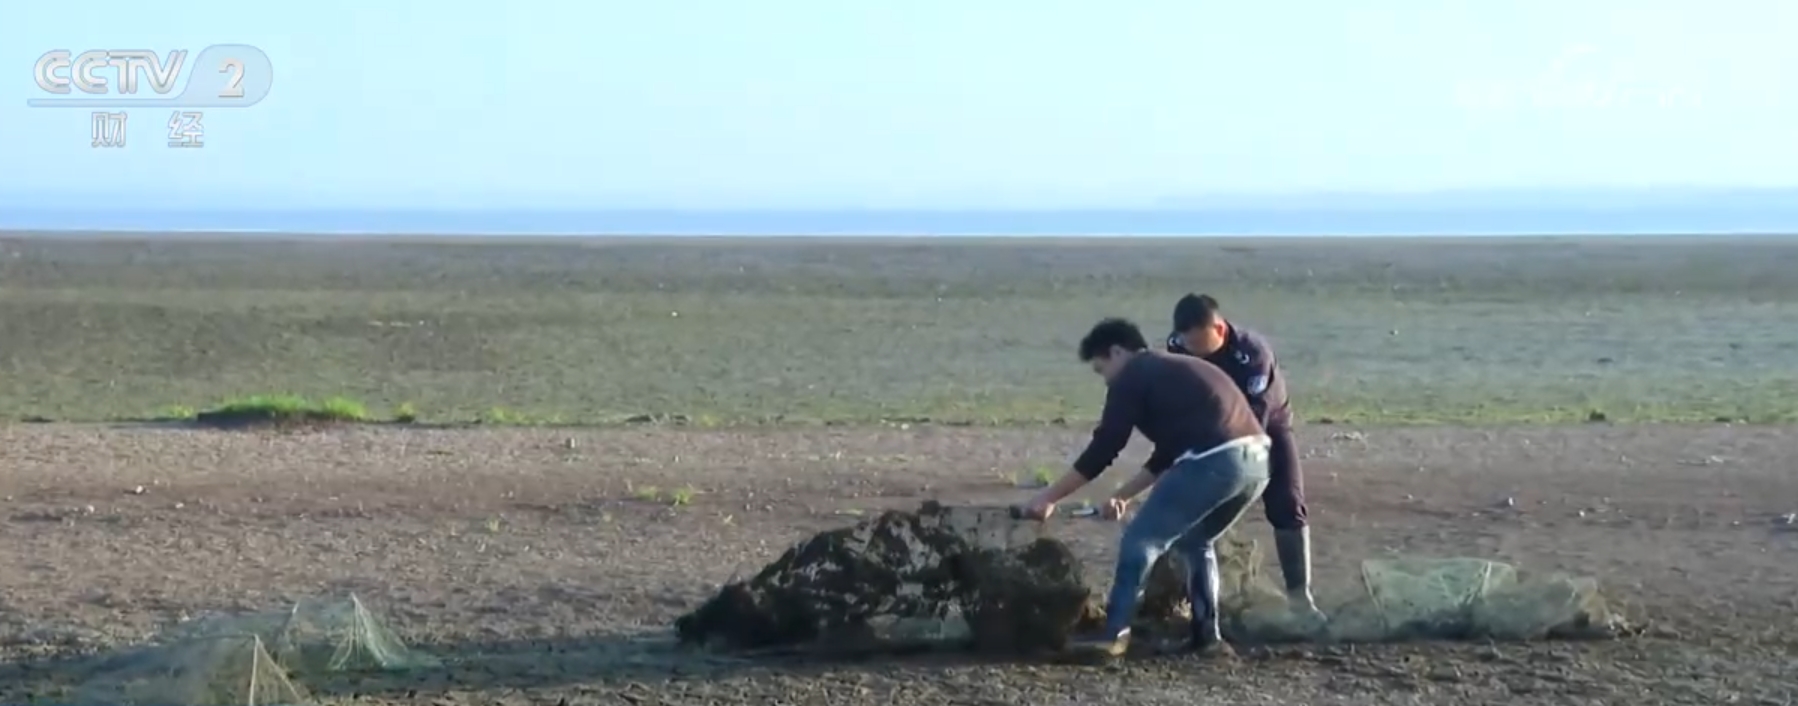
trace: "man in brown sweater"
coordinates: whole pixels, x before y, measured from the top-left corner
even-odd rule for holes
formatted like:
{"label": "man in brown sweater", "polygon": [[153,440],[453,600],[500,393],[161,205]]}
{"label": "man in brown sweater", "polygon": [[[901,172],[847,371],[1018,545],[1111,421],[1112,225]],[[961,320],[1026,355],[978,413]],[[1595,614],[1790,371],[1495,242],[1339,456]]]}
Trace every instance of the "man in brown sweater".
{"label": "man in brown sweater", "polygon": [[1088,446],[1065,476],[1037,494],[1018,511],[1030,517],[1047,518],[1057,503],[1100,475],[1125,447],[1134,429],[1156,445],[1142,472],[1119,488],[1106,505],[1105,516],[1119,519],[1136,496],[1151,486],[1157,488],[1123,532],[1104,631],[1075,640],[1075,651],[1120,657],[1128,647],[1130,626],[1149,570],[1170,549],[1181,553],[1190,568],[1189,591],[1194,610],[1190,648],[1212,655],[1228,651],[1219,630],[1216,540],[1236,522],[1267,485],[1270,442],[1244,394],[1222,369],[1199,358],[1150,350],[1140,328],[1123,319],[1106,319],[1095,325],[1079,345],[1079,356],[1107,381],[1108,390],[1102,416]]}

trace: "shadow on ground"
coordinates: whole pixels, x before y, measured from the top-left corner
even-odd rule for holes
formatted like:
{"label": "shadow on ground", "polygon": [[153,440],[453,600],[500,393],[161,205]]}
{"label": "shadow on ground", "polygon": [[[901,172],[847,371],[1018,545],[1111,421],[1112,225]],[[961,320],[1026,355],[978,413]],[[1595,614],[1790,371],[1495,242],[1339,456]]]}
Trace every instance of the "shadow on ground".
{"label": "shadow on ground", "polygon": [[[416,647],[443,660],[442,666],[387,672],[352,672],[295,676],[295,681],[316,695],[329,698],[396,697],[412,698],[451,691],[530,690],[600,683],[622,686],[692,679],[725,679],[767,672],[802,678],[824,673],[863,670],[886,673],[901,665],[928,668],[1004,663],[970,654],[956,653],[850,656],[792,652],[751,654],[720,654],[684,647],[665,634],[641,633],[562,638],[450,643],[423,643]],[[0,703],[57,703],[130,650],[123,649],[92,654],[73,654],[12,659],[0,663]]]}
{"label": "shadow on ground", "polygon": [[572,638],[519,640],[452,644],[424,644],[417,647],[443,659],[443,667],[390,673],[344,674],[302,679],[306,686],[318,693],[340,696],[404,695],[408,696],[447,690],[540,689],[595,682],[618,684],[655,683],[680,679],[723,679],[773,671],[788,677],[805,677],[829,672],[858,671],[889,673],[901,666],[926,668],[1021,662],[958,652],[844,655],[794,651],[741,654],[716,653],[681,646],[671,637],[660,634],[621,634]]}
{"label": "shadow on ground", "polygon": [[[600,686],[615,694],[641,690],[647,695],[671,682],[760,680],[770,677],[802,680],[861,673],[882,679],[908,673],[913,679],[935,679],[944,674],[982,666],[1012,666],[1038,674],[1029,665],[1045,661],[950,652],[871,656],[805,654],[721,655],[684,649],[665,636],[640,634],[468,644],[422,645],[445,660],[442,668],[399,673],[350,675],[303,681],[317,695],[328,698],[419,698],[454,691],[553,690],[577,685]],[[1669,665],[1724,658],[1747,669],[1749,655],[1674,639],[1640,638],[1607,642],[1470,643],[1428,641],[1366,645],[1296,645],[1243,647],[1231,673],[1245,679],[1256,673],[1378,688],[1408,690],[1504,683],[1523,691],[1529,682],[1558,693],[1602,695],[1622,686],[1605,673],[1618,668],[1648,683],[1658,678]],[[1122,667],[1131,672],[1195,676],[1216,670],[1218,665],[1194,663],[1190,655],[1131,658]]]}
{"label": "shadow on ground", "polygon": [[[874,678],[935,679],[973,667],[1011,665],[1040,676],[1021,659],[997,659],[962,653],[933,653],[902,656],[857,657],[811,654],[723,655],[682,648],[666,635],[639,633],[567,638],[417,645],[443,660],[443,667],[384,673],[351,673],[304,677],[296,680],[323,701],[433,698],[451,692],[553,691],[573,687],[595,687],[616,695],[640,691],[647,696],[675,682],[726,682],[828,678],[862,673]],[[1538,683],[1556,693],[1603,695],[1628,685],[1615,684],[1617,667],[1637,679],[1652,681],[1669,666],[1721,659],[1745,667],[1755,662],[1738,650],[1677,640],[1639,638],[1605,643],[1540,642],[1511,644],[1424,642],[1370,645],[1303,645],[1244,647],[1230,678],[1250,680],[1272,674],[1368,689],[1426,689],[1477,685]],[[0,703],[56,703],[113,657],[111,653],[20,660],[0,664]],[[1188,664],[1190,657],[1156,657],[1129,660],[1124,667],[1130,673],[1196,676],[1216,670],[1216,665]]]}

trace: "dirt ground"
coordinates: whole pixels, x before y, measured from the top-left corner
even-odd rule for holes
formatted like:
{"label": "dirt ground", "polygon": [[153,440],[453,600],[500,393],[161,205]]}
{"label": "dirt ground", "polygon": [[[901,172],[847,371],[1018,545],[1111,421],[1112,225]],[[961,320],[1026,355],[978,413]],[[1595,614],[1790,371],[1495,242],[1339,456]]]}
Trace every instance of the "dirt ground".
{"label": "dirt ground", "polygon": [[[914,428],[777,430],[349,429],[303,433],[232,433],[149,427],[19,425],[0,428],[0,703],[41,701],[71,674],[59,658],[141,639],[165,622],[208,611],[270,608],[303,596],[351,589],[388,616],[403,635],[440,654],[470,658],[463,666],[425,673],[322,685],[326,701],[384,704],[1094,704],[1192,704],[1210,698],[1253,704],[1549,703],[1790,704],[1798,695],[1791,666],[1798,662],[1798,528],[1781,516],[1798,510],[1798,436],[1791,428],[1717,426],[1393,429],[1313,426],[1303,430],[1322,581],[1343,580],[1355,560],[1395,553],[1479,556],[1593,574],[1658,624],[1648,637],[1613,643],[1258,648],[1231,665],[1159,657],[1112,668],[953,662],[941,658],[842,664],[763,663],[680,654],[666,644],[670,621],[735,573],[750,572],[811,531],[853,522],[857,511],[913,505],[925,497],[978,503],[1021,497],[1006,476],[1045,454],[1075,450],[1082,428]],[[1102,576],[1115,525],[1082,523],[1063,527]],[[686,505],[667,500],[688,485],[696,492]],[[1250,516],[1250,537],[1267,532],[1259,516]]]}

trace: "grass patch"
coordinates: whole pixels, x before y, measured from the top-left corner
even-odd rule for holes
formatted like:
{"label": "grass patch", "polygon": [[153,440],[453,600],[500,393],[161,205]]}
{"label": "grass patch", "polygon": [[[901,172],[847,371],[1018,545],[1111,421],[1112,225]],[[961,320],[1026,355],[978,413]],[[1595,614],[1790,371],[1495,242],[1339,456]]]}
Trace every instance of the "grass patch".
{"label": "grass patch", "polygon": [[149,418],[153,421],[168,422],[190,422],[195,420],[198,414],[197,410],[191,407],[183,405],[170,405],[160,409]]}
{"label": "grass patch", "polygon": [[1028,470],[1013,477],[1013,484],[1021,488],[1045,488],[1054,482],[1058,476],[1055,468],[1046,464],[1033,466]]}
{"label": "grass patch", "polygon": [[331,397],[316,401],[297,395],[257,395],[230,401],[216,408],[194,414],[193,420],[203,425],[223,427],[310,425],[352,423],[364,423],[373,421],[364,403],[345,397]]}
{"label": "grass patch", "polygon": [[647,485],[631,487],[629,491],[634,499],[642,502],[664,504],[674,507],[683,507],[691,504],[699,493],[695,487],[688,485],[672,489],[664,489],[658,486]]}

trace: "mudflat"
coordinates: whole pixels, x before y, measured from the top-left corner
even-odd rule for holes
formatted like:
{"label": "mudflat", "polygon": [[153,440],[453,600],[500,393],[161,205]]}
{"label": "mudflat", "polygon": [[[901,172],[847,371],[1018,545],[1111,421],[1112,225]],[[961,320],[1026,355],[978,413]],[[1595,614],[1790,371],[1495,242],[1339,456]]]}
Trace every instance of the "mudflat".
{"label": "mudflat", "polygon": [[351,397],[381,411],[409,404],[426,421],[603,423],[647,415],[681,415],[702,424],[853,422],[912,419],[986,425],[1090,418],[1102,391],[1073,357],[1079,335],[1102,315],[1127,315],[1157,336],[1166,331],[1175,298],[1191,290],[1213,294],[1231,316],[1272,338],[1305,418],[1366,423],[1625,421],[1796,421],[1798,337],[1798,239],[1733,237],[1512,239],[489,239],[57,238],[0,235],[0,417],[82,421],[153,417],[262,392]]}
{"label": "mudflat", "polygon": [[[1659,625],[1648,637],[1615,642],[1294,647],[1257,650],[1229,667],[1175,658],[1134,660],[1119,670],[925,659],[829,664],[703,658],[666,648],[671,622],[733,576],[754,572],[795,540],[884,507],[912,507],[923,498],[996,503],[1021,496],[1006,472],[1079,440],[1067,430],[921,427],[879,430],[344,430],[281,434],[41,425],[0,430],[0,481],[7,541],[0,545],[1,649],[11,662],[0,698],[15,704],[54,689],[58,671],[40,661],[136,641],[180,617],[222,610],[259,610],[308,596],[355,591],[417,645],[443,655],[483,654],[477,666],[341,682],[322,695],[343,703],[793,703],[1190,703],[1195,697],[1271,703],[1385,703],[1414,697],[1433,703],[1782,703],[1794,695],[1792,615],[1798,608],[1798,530],[1784,516],[1798,501],[1798,435],[1779,427],[1705,426],[1307,430],[1303,436],[1314,501],[1320,582],[1342,581],[1359,559],[1393,555],[1478,556],[1593,576]],[[1082,521],[1064,530],[1101,586],[1116,526]],[[1252,538],[1268,532],[1253,514],[1243,529]]]}
{"label": "mudflat", "polygon": [[[53,420],[0,428],[0,702],[47,700],[74,678],[67,661],[132,643],[187,615],[274,608],[294,599],[353,590],[409,640],[438,655],[483,655],[448,669],[337,680],[314,688],[325,703],[1187,704],[1204,698],[1253,703],[1791,703],[1798,628],[1798,435],[1791,427],[1798,299],[1798,245],[1779,239],[1399,241],[601,241],[438,242],[57,240],[0,238],[0,415]],[[1357,561],[1389,555],[1476,556],[1592,576],[1655,624],[1645,637],[1614,642],[1257,647],[1231,665],[1158,657],[1107,669],[927,658],[829,664],[703,656],[668,649],[669,624],[733,576],[752,572],[805,535],[927,499],[988,504],[1021,498],[1020,477],[1061,466],[1084,442],[1101,388],[1073,359],[1072,342],[1098,315],[1125,313],[1158,332],[1174,297],[1191,289],[1216,294],[1233,315],[1273,336],[1292,375],[1322,583],[1347,580]],[[294,431],[221,431],[131,420],[271,392],[356,398],[380,417],[409,402],[429,424],[328,426]],[[1082,522],[1062,530],[1102,586],[1117,526]],[[1266,524],[1252,512],[1242,531],[1265,539]]]}

